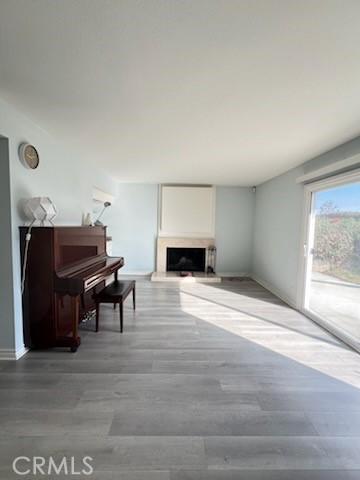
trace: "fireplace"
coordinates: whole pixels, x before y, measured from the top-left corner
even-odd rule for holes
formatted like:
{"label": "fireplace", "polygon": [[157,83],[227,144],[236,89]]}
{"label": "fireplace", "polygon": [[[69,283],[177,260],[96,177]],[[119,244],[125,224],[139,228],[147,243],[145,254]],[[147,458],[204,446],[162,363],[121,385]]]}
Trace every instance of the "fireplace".
{"label": "fireplace", "polygon": [[161,237],[159,236],[157,240],[157,248],[156,271],[152,274],[151,281],[187,282],[220,283],[222,278],[214,273],[216,259],[215,238],[177,237]]}
{"label": "fireplace", "polygon": [[172,271],[201,272],[205,272],[206,258],[206,248],[193,248],[167,247],[166,251],[167,253],[166,260],[166,271]]}

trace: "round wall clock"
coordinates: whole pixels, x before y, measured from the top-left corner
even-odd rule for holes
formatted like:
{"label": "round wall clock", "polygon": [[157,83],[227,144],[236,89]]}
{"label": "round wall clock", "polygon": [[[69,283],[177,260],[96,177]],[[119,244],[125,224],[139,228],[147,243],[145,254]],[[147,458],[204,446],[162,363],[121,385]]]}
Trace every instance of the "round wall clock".
{"label": "round wall clock", "polygon": [[26,143],[24,143],[20,145],[19,150],[19,155],[20,159],[26,167],[32,169],[36,169],[39,165],[39,155],[36,149],[33,145]]}

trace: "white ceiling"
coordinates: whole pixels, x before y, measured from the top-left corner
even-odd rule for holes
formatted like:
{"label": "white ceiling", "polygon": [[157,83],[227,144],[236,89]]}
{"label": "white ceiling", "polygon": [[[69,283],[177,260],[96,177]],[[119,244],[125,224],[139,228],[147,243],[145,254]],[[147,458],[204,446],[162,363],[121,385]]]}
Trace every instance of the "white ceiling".
{"label": "white ceiling", "polygon": [[360,134],[360,0],[162,0],[1,0],[0,31],[0,96],[16,106],[60,140],[81,148],[121,181],[207,183],[249,185],[257,184]]}

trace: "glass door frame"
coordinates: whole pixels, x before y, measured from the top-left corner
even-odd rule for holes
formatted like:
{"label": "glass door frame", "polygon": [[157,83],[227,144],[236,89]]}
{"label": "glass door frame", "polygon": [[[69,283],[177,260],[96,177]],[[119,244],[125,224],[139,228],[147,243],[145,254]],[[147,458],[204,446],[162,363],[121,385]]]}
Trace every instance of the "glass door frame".
{"label": "glass door frame", "polygon": [[315,194],[320,191],[360,181],[360,169],[356,169],[348,172],[331,176],[324,179],[305,184],[304,187],[304,201],[300,255],[297,305],[299,310],[318,324],[336,336],[356,350],[360,352],[360,339],[357,339],[347,332],[343,331],[333,323],[315,314],[309,307],[309,298],[312,269],[315,220],[314,204]]}

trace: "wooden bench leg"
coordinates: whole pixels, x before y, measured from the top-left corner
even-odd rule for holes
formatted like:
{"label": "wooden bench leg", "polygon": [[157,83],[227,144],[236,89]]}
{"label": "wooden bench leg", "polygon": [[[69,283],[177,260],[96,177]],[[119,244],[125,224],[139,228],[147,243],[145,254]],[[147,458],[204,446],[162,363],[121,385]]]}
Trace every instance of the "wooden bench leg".
{"label": "wooden bench leg", "polygon": [[119,303],[120,319],[120,331],[122,334],[123,330],[123,301],[120,301]]}
{"label": "wooden bench leg", "polygon": [[136,298],[135,287],[134,285],[133,292],[133,308],[135,311],[136,307]]}
{"label": "wooden bench leg", "polygon": [[96,326],[95,331],[98,332],[99,328],[99,303],[96,303]]}

